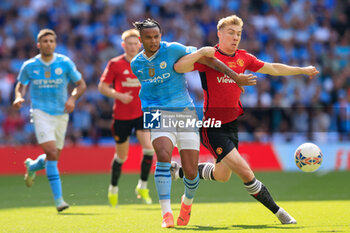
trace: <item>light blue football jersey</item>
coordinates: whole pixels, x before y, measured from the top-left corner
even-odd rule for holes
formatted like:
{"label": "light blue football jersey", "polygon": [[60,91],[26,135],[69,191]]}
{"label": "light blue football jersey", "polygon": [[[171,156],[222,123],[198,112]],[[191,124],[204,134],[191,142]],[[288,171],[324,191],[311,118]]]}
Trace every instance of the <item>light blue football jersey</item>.
{"label": "light blue football jersey", "polygon": [[181,44],[175,42],[171,43],[165,42],[160,42],[160,48],[154,55],[148,58],[142,50],[131,62],[131,67],[133,72],[137,77],[141,84],[141,89],[139,95],[143,110],[150,108],[168,109],[169,110],[179,108],[194,107],[193,102],[187,90],[187,84],[184,75],[175,71],[174,68],[174,64],[183,56],[196,51],[196,47],[187,47]]}
{"label": "light blue football jersey", "polygon": [[54,53],[52,61],[47,63],[42,60],[40,54],[24,62],[16,79],[24,85],[30,84],[29,88],[30,92],[31,105],[33,109],[39,109],[51,115],[60,115],[64,114],[64,107],[68,97],[67,88],[68,84],[70,81],[75,83],[81,79],[81,74],[76,68],[75,64],[66,56],[60,54]]}

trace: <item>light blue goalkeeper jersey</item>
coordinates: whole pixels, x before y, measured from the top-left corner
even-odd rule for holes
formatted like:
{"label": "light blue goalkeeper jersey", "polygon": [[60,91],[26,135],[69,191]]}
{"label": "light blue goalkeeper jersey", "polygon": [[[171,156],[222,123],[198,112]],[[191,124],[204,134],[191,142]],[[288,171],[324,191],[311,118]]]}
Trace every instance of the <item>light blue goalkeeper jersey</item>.
{"label": "light blue goalkeeper jersey", "polygon": [[81,79],[81,74],[76,68],[75,64],[66,56],[60,54],[54,53],[54,56],[51,62],[47,63],[42,60],[40,54],[26,61],[22,66],[17,79],[20,82],[24,85],[30,84],[30,94],[31,104],[33,109],[39,109],[51,115],[60,115],[64,114],[64,107],[68,97],[67,88],[68,84],[70,81],[75,83]]}
{"label": "light blue goalkeeper jersey", "polygon": [[178,43],[161,42],[159,50],[152,56],[148,58],[142,50],[131,62],[131,67],[133,72],[137,77],[141,84],[140,96],[142,107],[144,111],[150,108],[165,109],[169,110],[179,108],[194,107],[193,102],[187,90],[187,84],[184,75],[174,71],[174,65],[181,57],[196,51],[196,47],[187,47]]}

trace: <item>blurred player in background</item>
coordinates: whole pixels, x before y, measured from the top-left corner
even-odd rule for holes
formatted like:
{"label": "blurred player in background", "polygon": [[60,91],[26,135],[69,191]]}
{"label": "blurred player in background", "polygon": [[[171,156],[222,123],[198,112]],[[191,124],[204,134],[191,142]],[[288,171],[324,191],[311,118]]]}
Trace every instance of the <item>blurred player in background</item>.
{"label": "blurred player in background", "polygon": [[[296,224],[296,220],[276,204],[265,185],[255,178],[254,174],[247,163],[241,156],[238,151],[238,130],[237,117],[243,113],[240,97],[242,91],[237,83],[225,81],[227,78],[221,73],[208,67],[198,63],[188,57],[182,57],[175,65],[175,70],[182,73],[194,70],[199,70],[202,82],[202,86],[204,91],[204,119],[214,118],[222,122],[221,128],[215,129],[211,129],[201,128],[201,142],[212,154],[216,160],[216,164],[208,163],[199,164],[198,168],[201,178],[207,180],[228,181],[231,175],[232,171],[238,175],[243,182],[248,193],[254,197],[276,215],[282,224]],[[304,74],[311,77],[319,73],[313,66],[303,67],[295,67],[277,63],[272,63],[264,62],[258,59],[244,50],[238,49],[242,31],[243,23],[242,19],[234,15],[219,20],[217,25],[219,44],[215,46],[215,57],[222,61],[237,73],[243,73],[247,70],[260,73],[279,76],[283,76]],[[183,177],[183,171],[176,162],[172,162],[172,175],[175,179],[179,177]]]}
{"label": "blurred player in background", "polygon": [[[73,112],[76,100],[83,94],[86,89],[86,85],[75,65],[68,57],[54,52],[56,47],[56,35],[54,31],[49,29],[42,29],[37,36],[37,46],[41,53],[26,61],[22,66],[18,76],[18,82],[15,89],[15,99],[12,105],[17,109],[21,108],[25,100],[24,98],[28,84],[30,84],[30,94],[32,118],[34,124],[36,137],[39,144],[45,153],[38,156],[36,160],[26,159],[25,164],[27,170],[25,176],[25,182],[28,187],[32,186],[36,171],[41,170],[45,168],[54,198],[56,207],[59,212],[70,206],[63,200],[61,183],[57,163],[62,149],[64,145],[65,136],[69,118],[69,113]],[[67,87],[70,82],[74,82],[76,86],[68,98]]]}
{"label": "blurred player in background", "polygon": [[[190,54],[196,61],[200,59],[204,56],[213,57],[214,53],[211,49],[203,48],[195,52],[195,47],[187,47],[178,43],[169,43],[161,41],[161,29],[159,23],[154,20],[148,19],[141,22],[135,22],[134,25],[140,33],[140,39],[144,48],[131,62],[131,66],[133,73],[137,76],[141,83],[140,97],[142,108],[149,111],[157,109],[156,113],[152,114],[155,120],[161,113],[166,111],[175,114],[196,115],[193,103],[187,90],[184,75],[175,72],[173,66],[178,59],[185,55]],[[193,199],[199,183],[199,177],[197,168],[200,142],[198,133],[194,130],[190,132],[184,132],[180,129],[176,129],[170,132],[166,132],[161,129],[151,129],[151,140],[157,156],[157,163],[155,173],[155,183],[157,190],[163,218],[162,227],[174,227],[174,221],[170,203],[171,183],[171,175],[170,171],[171,163],[171,158],[174,147],[177,146],[179,151],[184,169],[184,180],[185,190],[182,199],[180,213],[176,223],[179,225],[187,225],[189,221]],[[255,85],[256,81],[252,75],[238,75],[216,59],[209,58],[201,62],[206,62],[219,69],[224,67],[226,72],[233,78],[243,83],[243,85]]]}
{"label": "blurred player in background", "polygon": [[114,157],[112,161],[111,182],[108,191],[108,198],[111,206],[115,207],[118,202],[118,181],[121,175],[122,165],[128,159],[129,141],[129,137],[134,129],[143,150],[143,159],[141,165],[141,175],[135,190],[138,198],[142,198],[146,204],[151,204],[152,201],[149,195],[149,189],[147,189],[147,181],[151,169],[154,151],[150,139],[150,135],[149,131],[143,129],[143,113],[141,109],[141,102],[138,96],[140,89],[140,83],[135,75],[131,72],[130,62],[133,57],[137,55],[141,47],[139,39],[139,32],[135,29],[126,30],[122,35],[122,46],[125,52],[124,54],[110,60],[101,77],[98,88],[101,93],[106,96],[115,99],[113,110],[114,121],[112,127],[112,131],[116,144]]}

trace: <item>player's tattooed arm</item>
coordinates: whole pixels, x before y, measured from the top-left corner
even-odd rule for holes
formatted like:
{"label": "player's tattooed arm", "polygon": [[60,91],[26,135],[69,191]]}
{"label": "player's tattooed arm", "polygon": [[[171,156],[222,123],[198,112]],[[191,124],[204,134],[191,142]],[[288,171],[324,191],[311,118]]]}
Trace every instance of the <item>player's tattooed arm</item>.
{"label": "player's tattooed arm", "polygon": [[194,65],[197,61],[203,57],[209,57],[214,58],[215,52],[215,48],[211,47],[207,46],[209,47],[204,47],[190,54],[184,56],[179,59],[174,65],[174,70],[179,73],[183,73],[190,72],[194,69]]}
{"label": "player's tattooed arm", "polygon": [[256,79],[257,77],[251,74],[238,74],[221,61],[215,58],[206,57],[202,57],[202,58],[198,60],[198,62],[218,71],[224,74],[225,74],[236,82],[238,86],[249,86],[256,85]]}

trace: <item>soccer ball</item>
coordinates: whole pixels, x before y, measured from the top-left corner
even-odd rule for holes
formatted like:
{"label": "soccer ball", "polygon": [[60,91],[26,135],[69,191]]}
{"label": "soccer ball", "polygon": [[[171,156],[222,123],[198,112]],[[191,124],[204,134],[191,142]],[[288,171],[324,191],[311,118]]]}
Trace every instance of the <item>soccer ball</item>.
{"label": "soccer ball", "polygon": [[323,158],[322,152],[318,146],[312,143],[304,143],[297,148],[295,152],[295,162],[298,168],[305,172],[313,172],[317,170],[320,166],[322,162]]}

